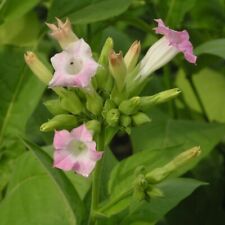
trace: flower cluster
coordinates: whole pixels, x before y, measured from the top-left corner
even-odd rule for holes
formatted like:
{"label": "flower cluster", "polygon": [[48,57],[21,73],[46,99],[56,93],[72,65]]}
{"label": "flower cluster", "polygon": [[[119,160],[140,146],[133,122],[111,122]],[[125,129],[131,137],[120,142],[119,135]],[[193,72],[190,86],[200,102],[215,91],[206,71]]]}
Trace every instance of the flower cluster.
{"label": "flower cluster", "polygon": [[135,41],[128,50],[124,57],[122,52],[116,53],[113,49],[113,41],[110,37],[105,42],[98,60],[94,59],[90,46],[86,43],[84,39],[80,39],[73,33],[70,21],[67,19],[65,23],[58,19],[58,24],[47,24],[51,31],[51,36],[57,40],[62,48],[62,51],[51,58],[51,62],[54,69],[53,76],[33,53],[29,52],[25,55],[25,59],[31,70],[57,94],[57,98],[45,102],[45,106],[55,116],[41,126],[41,131],[55,131],[54,141],[53,143],[55,151],[54,156],[54,166],[64,170],[72,170],[84,176],[89,176],[96,164],[97,160],[101,159],[104,147],[108,144],[114,135],[119,131],[130,133],[131,127],[138,126],[151,121],[149,117],[145,112],[146,109],[155,105],[163,103],[177,96],[181,91],[176,88],[161,92],[151,96],[139,96],[141,91],[147,82],[149,75],[173,59],[179,52],[183,53],[186,60],[191,63],[196,63],[196,57],[193,53],[193,49],[187,31],[180,32],[172,30],[165,26],[161,19],[156,20],[159,26],[155,29],[156,33],[164,35],[163,37],[150,47],[146,54],[140,62],[138,62],[141,46],[139,41]]}

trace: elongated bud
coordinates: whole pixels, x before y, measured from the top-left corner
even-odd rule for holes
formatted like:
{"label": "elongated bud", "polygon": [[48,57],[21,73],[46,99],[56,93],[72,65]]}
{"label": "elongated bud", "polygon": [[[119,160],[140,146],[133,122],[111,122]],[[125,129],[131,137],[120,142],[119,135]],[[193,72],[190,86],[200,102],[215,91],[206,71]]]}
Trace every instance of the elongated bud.
{"label": "elongated bud", "polygon": [[80,114],[83,110],[83,106],[80,100],[76,94],[72,91],[64,90],[60,97],[60,102],[61,106],[63,109],[76,115]]}
{"label": "elongated bud", "polygon": [[95,115],[99,115],[101,113],[103,106],[103,101],[101,97],[94,91],[93,92],[87,93],[86,92],[86,97],[87,101],[86,102],[86,106],[88,110],[89,111],[93,114]]}
{"label": "elongated bud", "polygon": [[24,57],[25,61],[28,66],[32,71],[39,79],[40,80],[47,85],[52,78],[52,74],[50,70],[42,63],[35,53],[31,52],[32,51],[27,51],[24,55]]}
{"label": "elongated bud", "polygon": [[119,52],[117,55],[113,50],[109,55],[109,65],[110,71],[115,80],[116,84],[117,87],[120,92],[123,88],[125,83],[125,79],[127,72],[126,66],[124,61],[123,59],[122,52]]}
{"label": "elongated bud", "polygon": [[176,88],[168,90],[167,90],[156,94],[152,96],[141,97],[141,101],[140,106],[141,104],[141,109],[145,109],[152,106],[166,102],[176,97],[181,93],[180,89]]}
{"label": "elongated bud", "polygon": [[78,125],[78,121],[76,117],[72,115],[66,114],[59,114],[61,115],[57,115],[51,119],[47,122],[41,125],[40,130],[43,132],[47,132],[57,130],[67,129],[71,129],[77,126]]}
{"label": "elongated bud", "polygon": [[112,76],[109,74],[108,67],[109,62],[108,61],[109,53],[112,51],[113,47],[113,39],[110,37],[109,36],[106,40],[101,52],[98,63],[103,66],[100,66],[96,75],[97,85],[100,88],[109,92],[110,92],[112,88],[113,80]]}
{"label": "elongated bud", "polygon": [[50,35],[59,42],[60,46],[64,49],[71,43],[79,39],[77,37],[72,30],[72,28],[70,20],[67,18],[65,22],[63,23],[60,19],[56,18],[57,22],[57,25],[53,24],[47,23],[46,24],[49,28],[51,31]]}
{"label": "elongated bud", "polygon": [[200,147],[194,147],[182,153],[176,157],[174,159],[164,166],[160,168],[157,168],[147,174],[146,175],[146,179],[151,183],[158,183],[168,177],[171,173],[175,171],[198,156],[201,152]]}
{"label": "elongated bud", "polygon": [[120,123],[124,128],[125,126],[125,128],[130,126],[132,121],[131,117],[126,115],[121,115],[120,119]]}
{"label": "elongated bud", "polygon": [[106,117],[106,121],[110,126],[114,127],[118,125],[120,116],[120,113],[118,109],[112,109],[108,111]]}
{"label": "elongated bud", "polygon": [[91,120],[89,121],[85,124],[88,130],[92,131],[94,133],[92,134],[96,134],[100,133],[101,127],[101,125],[99,121],[95,120]]}
{"label": "elongated bud", "polygon": [[138,112],[140,108],[140,104],[141,102],[140,97],[136,96],[137,97],[134,97],[128,100],[123,101],[119,106],[119,110],[123,113],[127,115],[131,115],[136,113]]}
{"label": "elongated bud", "polygon": [[61,104],[59,99],[52,99],[54,100],[49,100],[45,102],[44,103],[44,104],[48,110],[48,111],[54,115],[63,114],[67,112],[67,111],[62,108]]}
{"label": "elongated bud", "polygon": [[140,54],[141,48],[140,41],[135,41],[131,46],[126,54],[124,58],[125,63],[127,67],[128,72],[132,70],[133,70],[136,65]]}
{"label": "elongated bud", "polygon": [[135,126],[139,126],[149,122],[151,122],[151,120],[145,113],[139,112],[138,113],[132,116],[132,120]]}

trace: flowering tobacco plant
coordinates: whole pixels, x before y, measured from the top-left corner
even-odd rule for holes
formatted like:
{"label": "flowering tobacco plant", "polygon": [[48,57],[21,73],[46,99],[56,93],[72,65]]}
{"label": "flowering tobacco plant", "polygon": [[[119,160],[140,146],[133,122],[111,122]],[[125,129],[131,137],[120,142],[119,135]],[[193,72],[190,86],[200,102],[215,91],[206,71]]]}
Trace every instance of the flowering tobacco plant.
{"label": "flowering tobacco plant", "polygon": [[[82,176],[87,177],[93,173],[92,198],[89,220],[89,224],[95,224],[98,219],[120,213],[128,207],[130,203],[128,196],[132,196],[139,201],[151,201],[151,198],[164,196],[163,191],[156,185],[164,180],[172,173],[195,157],[199,155],[200,151],[199,147],[194,147],[182,153],[160,167],[149,171],[142,167],[137,167],[134,181],[122,194],[100,203],[99,190],[101,183],[100,179],[101,163],[108,145],[116,133],[120,131],[130,134],[132,127],[140,126],[151,121],[146,111],[147,109],[170,100],[174,98],[180,94],[180,90],[176,88],[164,91],[151,96],[141,96],[141,91],[147,83],[152,73],[166,64],[181,52],[189,63],[196,63],[196,57],[193,53],[193,48],[187,31],[174,31],[165,26],[161,19],[157,19],[158,26],[155,28],[155,32],[164,36],[150,47],[145,56],[139,62],[139,57],[141,50],[141,45],[139,41],[135,41],[128,50],[124,57],[122,52],[116,53],[113,49],[113,40],[109,37],[105,43],[98,59],[94,58],[90,47],[83,38],[78,38],[73,32],[69,19],[63,22],[57,18],[58,25],[46,23],[51,31],[50,35],[57,40],[63,50],[51,58],[51,62],[54,69],[54,75],[49,71],[33,52],[26,52],[25,57],[26,62],[37,77],[56,93],[57,97],[44,103],[53,116],[50,120],[40,126],[41,131],[46,132],[51,131],[55,132],[53,144],[54,150],[54,161],[53,166],[66,171],[70,170]],[[116,210],[109,210],[123,200],[127,201]]]}

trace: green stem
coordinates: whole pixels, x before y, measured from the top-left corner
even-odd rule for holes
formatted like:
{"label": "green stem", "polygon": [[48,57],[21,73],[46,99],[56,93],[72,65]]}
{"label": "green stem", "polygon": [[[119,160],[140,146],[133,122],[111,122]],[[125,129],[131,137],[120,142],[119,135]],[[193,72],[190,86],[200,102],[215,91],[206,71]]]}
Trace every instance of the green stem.
{"label": "green stem", "polygon": [[[91,207],[89,221],[88,225],[95,225],[96,221],[95,212],[97,210],[100,197],[100,190],[101,178],[101,174],[103,159],[100,159],[96,164],[95,170],[92,179],[92,194]],[[99,141],[98,145],[98,149],[104,149],[104,135],[101,135],[103,132],[100,135]],[[104,155],[103,156],[104,158]]]}
{"label": "green stem", "polygon": [[202,114],[205,120],[206,121],[208,122],[209,120],[207,116],[207,113],[201,98],[195,85],[192,79],[192,77],[187,75],[186,77],[189,82],[190,85],[194,94],[199,105],[202,112]]}

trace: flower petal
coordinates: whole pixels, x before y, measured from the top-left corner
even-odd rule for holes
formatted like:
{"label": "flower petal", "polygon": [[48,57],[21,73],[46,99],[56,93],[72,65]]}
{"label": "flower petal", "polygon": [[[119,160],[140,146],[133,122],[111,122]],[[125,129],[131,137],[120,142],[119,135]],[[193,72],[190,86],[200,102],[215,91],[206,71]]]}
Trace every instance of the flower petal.
{"label": "flower petal", "polygon": [[66,130],[63,130],[59,131],[55,131],[55,133],[53,143],[54,148],[57,150],[63,149],[68,143],[71,139],[71,137],[70,133]]}
{"label": "flower petal", "polygon": [[92,133],[87,129],[85,125],[82,125],[78,127],[73,129],[71,132],[71,135],[75,138],[84,142],[88,142],[92,141],[93,137],[92,138]]}
{"label": "flower petal", "polygon": [[178,49],[181,52],[183,52],[184,56],[187,61],[191,63],[195,63],[197,59],[197,58],[193,53],[193,47],[190,41],[189,40],[189,35],[187,31],[186,30],[182,31],[177,31],[167,28],[161,19],[157,19],[155,20],[158,24],[158,26],[159,27],[155,28],[156,33],[158,33],[164,35],[168,40],[170,44],[171,45]]}

